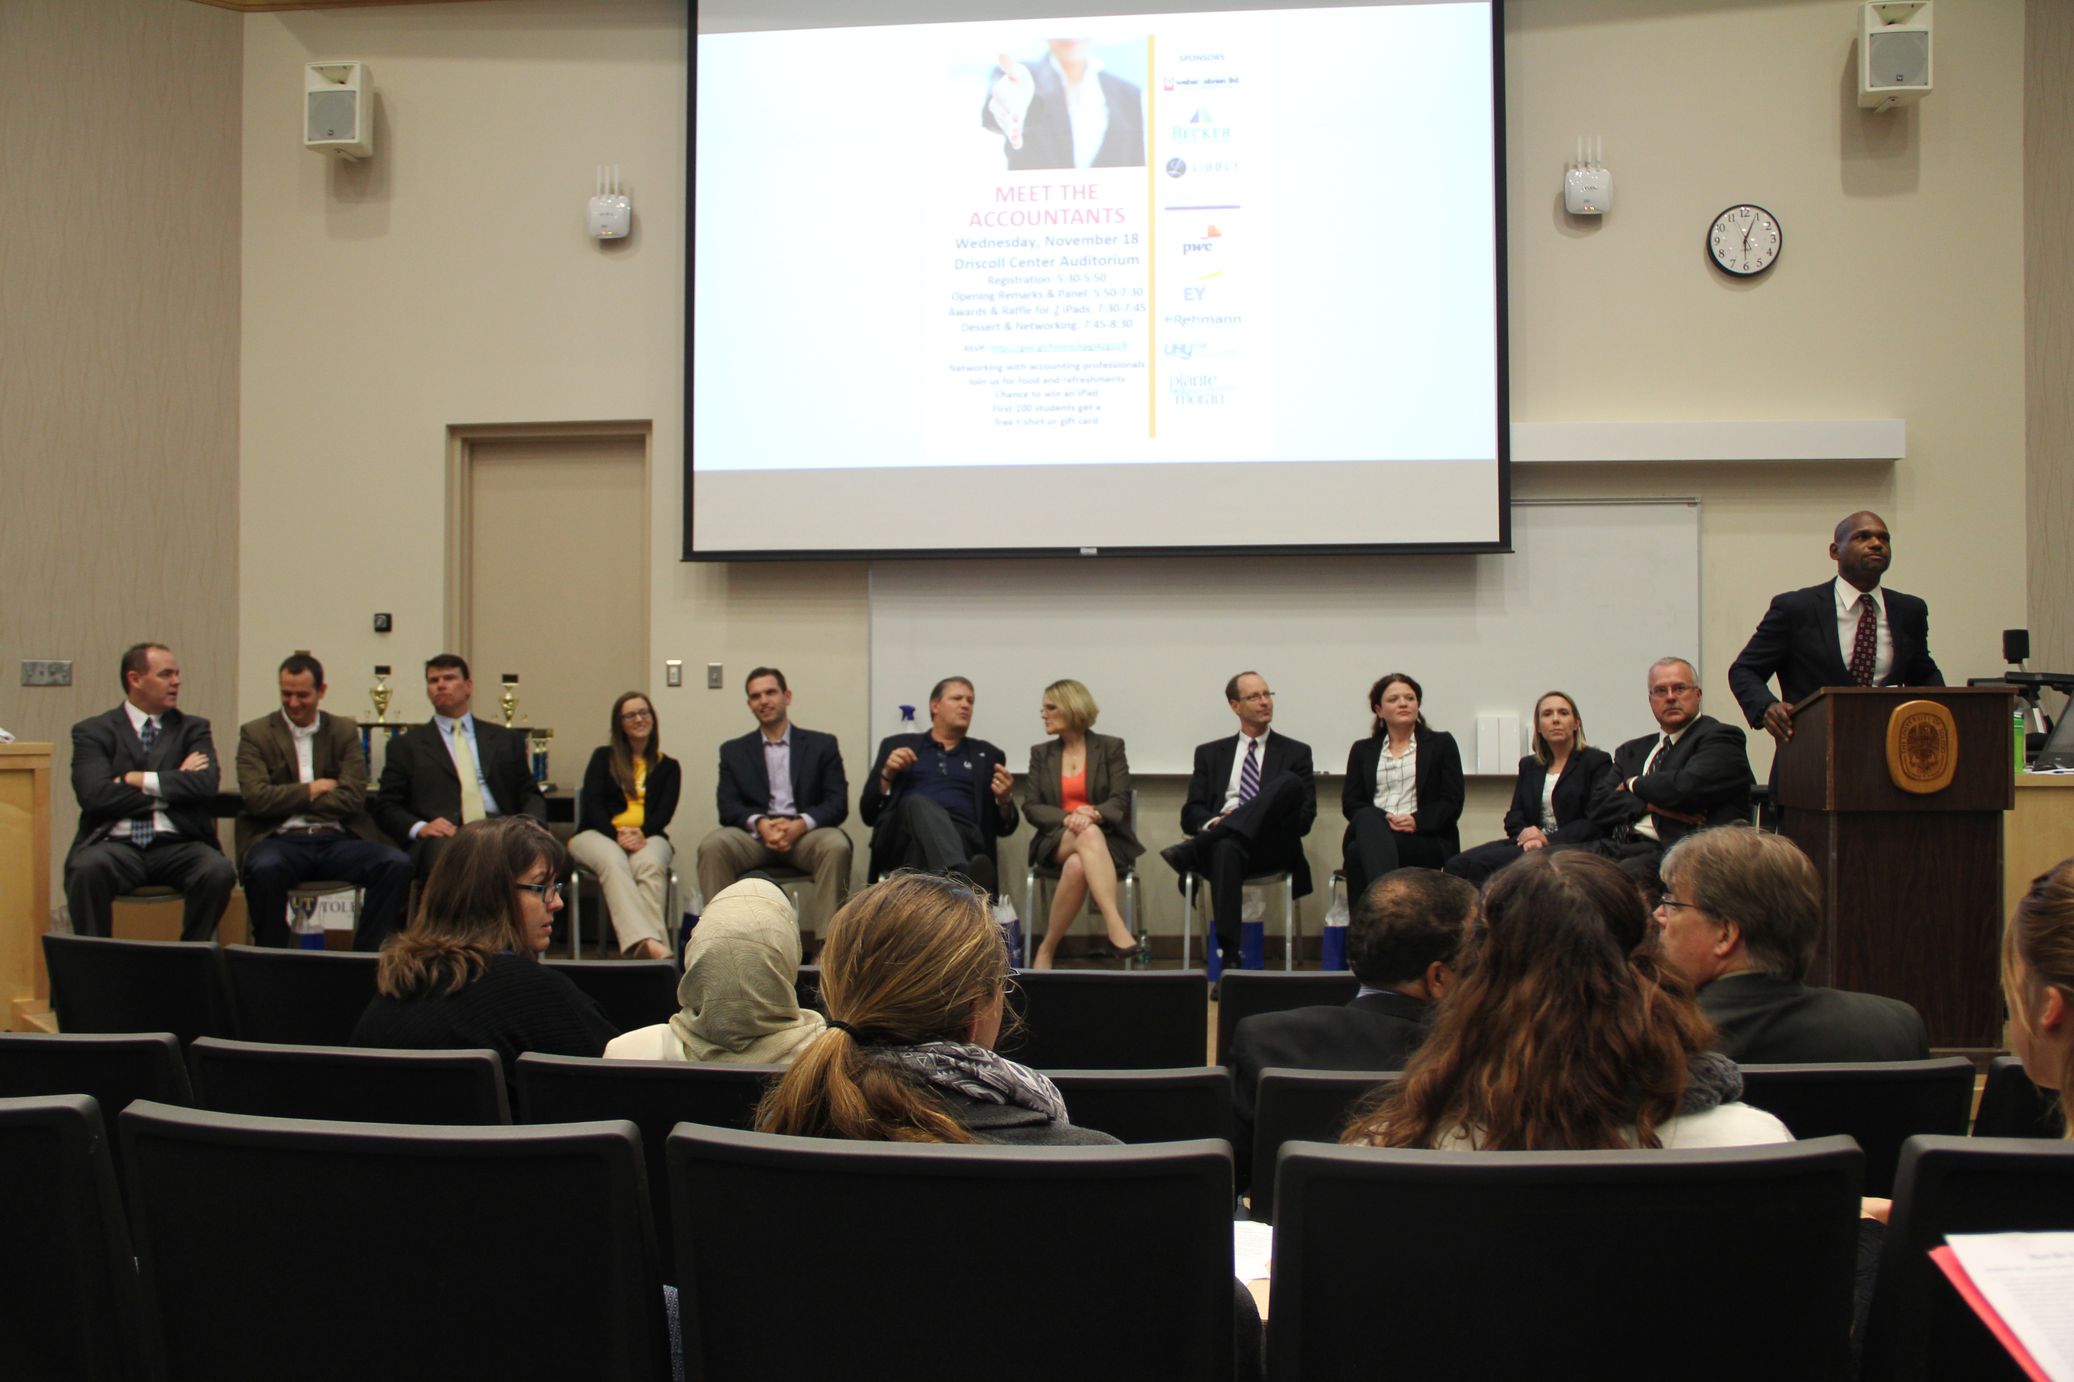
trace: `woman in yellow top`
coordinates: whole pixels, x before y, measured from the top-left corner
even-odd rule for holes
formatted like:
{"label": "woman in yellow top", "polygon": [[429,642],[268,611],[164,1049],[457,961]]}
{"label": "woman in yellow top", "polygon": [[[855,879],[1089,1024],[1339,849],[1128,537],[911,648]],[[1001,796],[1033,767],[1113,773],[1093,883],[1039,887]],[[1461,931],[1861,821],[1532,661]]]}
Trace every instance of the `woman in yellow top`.
{"label": "woman in yellow top", "polygon": [[663,912],[673,850],[665,831],[675,811],[681,788],[680,764],[659,751],[659,728],[651,703],[642,693],[629,691],[614,703],[609,742],[591,755],[578,803],[576,831],[569,841],[569,853],[577,863],[597,876],[623,954],[630,958],[670,959],[673,953]]}

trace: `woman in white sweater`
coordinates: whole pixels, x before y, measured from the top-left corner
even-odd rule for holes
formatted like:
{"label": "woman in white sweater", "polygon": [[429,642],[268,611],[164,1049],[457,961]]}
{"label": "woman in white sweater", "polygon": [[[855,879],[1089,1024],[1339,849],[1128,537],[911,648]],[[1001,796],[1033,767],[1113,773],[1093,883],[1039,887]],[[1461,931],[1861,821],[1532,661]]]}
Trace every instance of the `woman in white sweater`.
{"label": "woman in white sweater", "polygon": [[1344,1142],[1385,1146],[1488,1150],[1561,1150],[1724,1146],[1792,1141],[1792,1135],[1775,1116],[1740,1103],[1741,1077],[1734,1063],[1713,1050],[1714,1033],[1683,980],[1659,960],[1647,910],[1629,878],[1612,862],[1583,851],[1535,851],[1498,873],[1485,890],[1480,920],[1466,943],[1458,980],[1437,1009],[1434,1028],[1397,1081],[1342,1136]]}

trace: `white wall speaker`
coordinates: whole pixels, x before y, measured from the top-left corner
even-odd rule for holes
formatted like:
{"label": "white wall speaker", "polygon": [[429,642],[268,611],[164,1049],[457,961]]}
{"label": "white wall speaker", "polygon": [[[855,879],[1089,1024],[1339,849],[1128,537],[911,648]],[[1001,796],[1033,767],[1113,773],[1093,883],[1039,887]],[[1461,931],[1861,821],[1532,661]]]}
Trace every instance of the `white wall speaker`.
{"label": "white wall speaker", "polygon": [[304,65],[304,147],[355,161],[371,156],[374,144],[371,76],[364,62],[315,62]]}
{"label": "white wall speaker", "polygon": [[1881,111],[1918,101],[1932,90],[1932,0],[1872,0],[1861,7],[1861,30],[1858,54],[1858,106]]}

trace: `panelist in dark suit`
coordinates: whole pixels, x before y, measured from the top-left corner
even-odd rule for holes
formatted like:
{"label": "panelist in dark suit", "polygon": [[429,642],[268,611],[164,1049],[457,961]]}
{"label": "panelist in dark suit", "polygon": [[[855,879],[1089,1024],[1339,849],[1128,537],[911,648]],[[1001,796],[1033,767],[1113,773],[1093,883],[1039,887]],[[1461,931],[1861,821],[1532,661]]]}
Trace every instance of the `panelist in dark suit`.
{"label": "panelist in dark suit", "polygon": [[401,926],[413,869],[407,855],[389,844],[367,811],[368,769],[355,721],[319,711],[327,689],[321,662],[304,652],[285,658],[277,671],[281,710],[242,725],[237,754],[237,779],[242,802],[236,825],[236,842],[253,936],[258,945],[291,945],[286,898],[290,888],[317,879],[357,884],[363,891],[354,949],[371,952]]}
{"label": "panelist in dark suit", "polygon": [[783,865],[812,875],[815,882],[811,910],[799,918],[802,931],[818,932],[848,896],[853,846],[840,827],[849,814],[847,780],[836,737],[799,727],[788,720],[793,695],[781,669],[758,666],[744,681],[748,706],[759,727],[748,734],[721,744],[716,794],[719,824],[698,846],[697,867],[701,894],[710,900],[752,870]]}
{"label": "panelist in dark suit", "polygon": [[1103,70],[1087,39],[1050,39],[1048,55],[1026,64],[1004,56],[989,78],[989,96],[980,113],[984,128],[1003,134],[1003,150],[1009,169],[1030,170],[1144,166],[1146,160],[1142,92],[1138,86]]}
{"label": "panelist in dark suit", "polygon": [[1805,985],[1822,925],[1821,884],[1814,866],[1796,844],[1783,836],[1740,827],[1689,834],[1667,852],[1661,864],[1667,890],[1655,913],[1664,958],[1697,988],[1699,1005],[1720,1032],[1720,1050],[1739,1063],[1867,1062],[1926,1059],[1930,1053],[1924,1021],[1911,1005],[1889,997]]}
{"label": "panelist in dark suit", "polygon": [[1343,791],[1343,813],[1349,821],[1341,844],[1349,897],[1360,897],[1371,882],[1405,865],[1436,869],[1460,850],[1458,826],[1466,792],[1459,748],[1451,733],[1429,730],[1422,716],[1422,687],[1406,673],[1390,673],[1373,683],[1368,698],[1374,721],[1370,736],[1350,747]]}
{"label": "panelist in dark suit", "polygon": [[1664,658],[1651,665],[1648,683],[1651,710],[1660,732],[1631,739],[1614,750],[1613,761],[1617,781],[1598,806],[1598,819],[1608,836],[1597,845],[1600,852],[1615,858],[1637,883],[1652,891],[1658,888],[1657,868],[1664,850],[1696,829],[1744,820],[1752,779],[1743,732],[1699,712],[1702,697],[1695,668],[1682,658]]}
{"label": "panelist in dark suit", "polygon": [[[529,765],[525,735],[472,716],[473,679],[466,661],[458,655],[444,652],[425,663],[427,697],[436,713],[425,725],[390,740],[374,810],[375,819],[396,843],[409,849],[417,879],[426,880],[444,847],[461,825],[479,819],[524,814],[546,823],[546,804]],[[464,780],[459,768],[464,762],[469,770]]]}
{"label": "panelist in dark suit", "polygon": [[1571,696],[1561,691],[1549,691],[1537,701],[1534,712],[1534,753],[1520,760],[1513,797],[1504,820],[1505,839],[1474,847],[1445,861],[1445,872],[1480,885],[1491,874],[1535,849],[1592,846],[1604,831],[1594,812],[1615,785],[1614,767],[1607,752],[1587,746],[1579,713]]}
{"label": "panelist in dark suit", "polygon": [[1313,884],[1302,844],[1317,815],[1315,774],[1310,746],[1285,735],[1271,733],[1274,694],[1257,671],[1245,671],[1230,679],[1224,689],[1228,705],[1240,724],[1238,734],[1196,746],[1189,789],[1180,818],[1185,840],[1162,850],[1162,857],[1181,874],[1196,873],[1208,878],[1214,929],[1224,965],[1238,964],[1244,878],[1250,874],[1290,871],[1296,897],[1308,896]]}
{"label": "panelist in dark suit", "polygon": [[963,874],[991,893],[998,891],[997,839],[1014,831],[1017,821],[1012,778],[1000,748],[968,734],[977,696],[970,679],[954,676],[938,681],[928,697],[932,728],[926,733],[890,735],[880,743],[869,777],[858,798],[860,819],[873,827],[869,864],[874,877],[907,866],[938,874]]}
{"label": "panelist in dark suit", "polygon": [[1350,965],[1362,988],[1343,1006],[1320,1005],[1250,1016],[1237,1023],[1228,1059],[1237,1127],[1234,1143],[1241,1187],[1250,1161],[1253,1116],[1260,1072],[1269,1068],[1399,1071],[1426,1036],[1433,1006],[1453,981],[1452,964],[1477,907],[1477,891],[1463,880],[1415,866],[1392,872],[1355,897],[1347,938]]}
{"label": "panelist in dark suit", "polygon": [[[1751,727],[1765,729],[1782,744],[1792,736],[1791,709],[1826,686],[1943,686],[1945,678],[1928,650],[1927,602],[1880,585],[1892,559],[1892,536],[1878,514],[1859,511],[1838,523],[1828,550],[1838,572],[1834,580],[1775,596],[1755,632],[1729,669],[1729,685]],[[1776,675],[1780,694],[1774,697],[1768,684]]]}
{"label": "panelist in dark suit", "polygon": [[1117,907],[1119,866],[1129,866],[1143,851],[1135,835],[1130,809],[1132,781],[1123,739],[1091,732],[1100,709],[1083,683],[1068,678],[1046,687],[1040,711],[1045,729],[1056,737],[1031,747],[1024,814],[1036,831],[1028,858],[1059,867],[1045,934],[1033,962],[1036,969],[1052,968],[1059,943],[1087,898],[1092,896],[1117,956],[1129,959],[1143,947],[1126,926]]}
{"label": "panelist in dark suit", "polygon": [[218,844],[213,807],[220,771],[208,721],[177,709],[182,676],[175,657],[163,644],[139,643],[125,651],[121,665],[125,703],[73,726],[71,781],[80,812],[78,828],[64,865],[65,889],[74,931],[83,935],[110,935],[114,897],[146,885],[172,886],[183,894],[183,940],[211,940],[236,883],[236,871]]}
{"label": "panelist in dark suit", "polygon": [[572,860],[597,878],[622,956],[639,959],[670,959],[674,953],[670,921],[665,912],[674,847],[666,834],[682,793],[679,761],[661,752],[659,722],[650,699],[636,690],[617,697],[611,713],[607,744],[598,747],[587,764],[568,848]]}

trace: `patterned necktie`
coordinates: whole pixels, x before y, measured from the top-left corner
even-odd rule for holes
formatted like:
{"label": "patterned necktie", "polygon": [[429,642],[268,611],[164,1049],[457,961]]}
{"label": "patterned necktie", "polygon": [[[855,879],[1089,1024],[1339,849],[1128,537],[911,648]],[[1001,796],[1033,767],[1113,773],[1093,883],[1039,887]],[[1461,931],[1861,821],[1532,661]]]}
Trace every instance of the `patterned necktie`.
{"label": "patterned necktie", "polygon": [[1258,792],[1260,784],[1260,775],[1257,755],[1259,740],[1249,738],[1246,756],[1241,768],[1239,790],[1239,801],[1242,805],[1252,800]]}
{"label": "patterned necktie", "polygon": [[1655,771],[1657,764],[1670,746],[1671,741],[1667,734],[1661,740],[1646,762],[1642,771],[1644,775]]}
{"label": "patterned necktie", "polygon": [[[131,842],[141,848],[148,846],[154,835],[153,813],[149,811],[142,815],[131,819],[129,829]],[[148,717],[138,733],[148,759],[156,744],[159,732],[156,720]]]}
{"label": "patterned necktie", "polygon": [[483,819],[486,813],[476,763],[468,734],[458,720],[452,730],[455,763],[460,790],[460,806],[461,824]]}
{"label": "patterned necktie", "polygon": [[1877,609],[1869,595],[1860,595],[1861,612],[1857,626],[1854,645],[1849,664],[1849,673],[1858,686],[1870,686],[1873,682],[1876,659],[1877,637]]}

